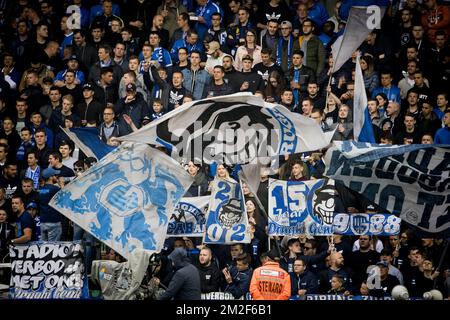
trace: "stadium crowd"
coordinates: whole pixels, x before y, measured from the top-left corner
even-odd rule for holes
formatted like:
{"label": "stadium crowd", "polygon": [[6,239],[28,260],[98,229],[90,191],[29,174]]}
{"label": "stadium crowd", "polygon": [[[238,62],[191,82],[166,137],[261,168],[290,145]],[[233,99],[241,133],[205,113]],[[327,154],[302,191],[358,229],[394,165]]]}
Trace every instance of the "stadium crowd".
{"label": "stadium crowd", "polygon": [[[37,240],[50,241],[84,240],[89,274],[91,261],[98,258],[123,259],[108,249],[107,255],[97,240],[49,206],[50,199],[71,180],[93,165],[95,159],[84,156],[61,128],[96,127],[103,142],[115,146],[118,142],[114,138],[129,134],[189,101],[246,91],[315,120],[325,132],[335,130],[333,140],[353,140],[353,112],[356,56],[360,55],[369,110],[376,142],[387,144],[450,144],[449,78],[450,74],[450,2],[434,0],[391,0],[379,28],[372,31],[351,58],[338,70],[333,70],[332,44],[345,26],[346,15],[340,6],[351,1],[281,0],[112,0],[95,1],[73,0],[0,0],[0,259],[8,261],[8,246]],[[200,299],[201,293],[228,292],[235,298],[282,299],[309,294],[325,294],[387,296],[397,284],[405,285],[411,296],[419,297],[436,286],[446,298],[450,298],[450,256],[448,251],[441,269],[437,270],[445,244],[443,239],[421,238],[405,224],[398,236],[382,237],[369,236],[291,237],[269,239],[267,232],[268,172],[261,172],[261,183],[256,196],[243,187],[253,237],[250,244],[204,246],[198,238],[168,238],[152,283],[166,287],[166,291],[156,297],[162,299]],[[323,174],[322,152],[318,151],[307,155],[296,155],[284,158],[276,179],[298,181],[321,178]],[[209,183],[217,176],[232,174],[232,169],[223,166],[207,167],[191,162],[185,166],[195,180],[186,196],[209,195]],[[377,212],[378,208],[343,186],[336,186],[343,212]],[[382,289],[370,289],[367,282],[372,267],[379,267]]]}

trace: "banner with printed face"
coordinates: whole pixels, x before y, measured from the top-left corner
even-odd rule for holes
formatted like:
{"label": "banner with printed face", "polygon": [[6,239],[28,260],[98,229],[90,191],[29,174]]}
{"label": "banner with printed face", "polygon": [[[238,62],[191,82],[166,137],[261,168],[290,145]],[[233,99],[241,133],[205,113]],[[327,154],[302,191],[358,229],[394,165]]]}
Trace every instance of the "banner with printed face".
{"label": "banner with printed face", "polygon": [[118,138],[120,140],[147,143],[162,146],[171,152],[171,156],[178,161],[182,159],[186,162],[192,160],[203,163],[216,163],[235,164],[256,163],[257,159],[269,163],[272,157],[277,158],[282,155],[316,150],[326,147],[330,141],[333,134],[325,134],[317,123],[311,119],[290,111],[283,106],[267,103],[261,98],[246,92],[205,99],[188,103],[170,112],[161,118],[141,128],[137,131]]}
{"label": "banner with printed face", "polygon": [[205,218],[208,208],[210,196],[203,196],[201,197],[185,197],[180,200],[175,208],[174,213],[170,216],[167,232],[167,237],[177,237],[181,236],[192,237],[203,237],[205,230],[206,219]]}
{"label": "banner with printed face", "polygon": [[83,248],[80,241],[75,242],[32,242],[28,244],[12,246],[10,247],[11,267],[10,297],[13,299],[78,299],[89,298],[89,295],[84,263],[84,255]]}
{"label": "banner with printed face", "polygon": [[221,244],[246,243],[250,243],[250,236],[248,232],[248,219],[247,212],[241,185],[230,178],[228,180],[217,178],[212,182],[212,191],[209,204],[208,214],[206,220],[206,232],[204,236],[204,243]]}
{"label": "banner with printed face", "polygon": [[344,213],[337,213],[334,215],[333,226],[334,234],[351,235],[368,235],[385,236],[398,235],[400,231],[401,218],[391,214],[369,213],[354,213],[350,214]]}
{"label": "banner with printed face", "polygon": [[146,250],[150,253],[161,250],[166,236],[169,218],[178,202],[192,182],[192,178],[176,161],[158,150],[152,148],[145,144],[134,144],[128,143],[111,152],[77,179],[73,181],[55,195],[51,201],[50,205],[88,232],[124,257],[129,259],[132,252],[137,249]]}
{"label": "banner with printed face", "polygon": [[417,229],[424,236],[435,236],[450,237],[450,146],[440,145],[407,145],[397,146],[362,143],[351,141],[339,142],[335,141],[324,157],[326,166],[325,175],[340,181],[349,188],[359,193],[372,202],[376,203],[380,208],[398,216],[404,221]]}
{"label": "banner with printed face", "polygon": [[269,218],[268,229],[269,235],[286,236],[292,236],[301,234],[320,235],[331,235],[333,232],[333,220],[335,196],[334,180],[330,179],[324,179],[304,181],[286,181],[271,179],[269,181]]}

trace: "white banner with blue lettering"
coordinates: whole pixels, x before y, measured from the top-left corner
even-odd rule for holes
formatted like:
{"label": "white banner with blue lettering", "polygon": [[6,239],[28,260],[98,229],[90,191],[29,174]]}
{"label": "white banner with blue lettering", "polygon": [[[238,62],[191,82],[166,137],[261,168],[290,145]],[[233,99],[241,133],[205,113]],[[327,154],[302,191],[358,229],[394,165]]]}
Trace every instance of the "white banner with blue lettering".
{"label": "white banner with blue lettering", "polygon": [[248,231],[248,219],[247,212],[241,185],[232,179],[224,179],[216,178],[211,185],[212,190],[210,198],[208,214],[206,220],[206,232],[203,239],[204,243],[219,244],[250,243],[250,235]]}
{"label": "white banner with blue lettering", "polygon": [[269,211],[268,234],[275,236],[292,236],[301,234],[320,235],[329,235],[333,234],[334,197],[335,193],[334,180],[330,179],[323,179],[304,181],[286,181],[271,179],[269,181]]}
{"label": "white banner with blue lettering", "polygon": [[206,219],[205,218],[208,207],[210,196],[203,196],[201,197],[186,197],[181,199],[178,203],[174,211],[169,220],[167,233],[167,237],[177,237],[181,236],[192,237],[203,237],[205,230]]}
{"label": "white banner with blue lettering", "polygon": [[325,155],[326,170],[325,175],[340,181],[346,186],[359,193],[385,210],[399,216],[404,221],[417,228],[421,231],[423,236],[429,235],[446,237],[450,236],[450,146],[444,145],[404,145],[400,146],[380,145],[350,141],[335,142]]}
{"label": "white banner with blue lettering", "polygon": [[333,228],[335,234],[350,235],[368,235],[385,236],[398,235],[400,231],[401,218],[391,214],[373,213],[354,213],[350,214],[346,213],[337,213],[334,215]]}
{"label": "white banner with blue lettering", "polygon": [[55,195],[49,204],[74,222],[123,256],[128,259],[133,251],[138,248],[151,252],[160,251],[166,236],[169,217],[173,212],[176,205],[192,182],[187,172],[174,160],[158,150],[152,148],[145,144],[134,144],[128,143],[113,151],[92,167],[79,178],[69,184]]}

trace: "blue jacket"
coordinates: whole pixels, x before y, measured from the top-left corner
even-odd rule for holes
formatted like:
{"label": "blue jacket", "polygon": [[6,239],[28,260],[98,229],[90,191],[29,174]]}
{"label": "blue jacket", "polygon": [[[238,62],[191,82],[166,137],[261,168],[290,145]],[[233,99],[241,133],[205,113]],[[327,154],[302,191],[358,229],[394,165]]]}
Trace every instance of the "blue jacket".
{"label": "blue jacket", "polygon": [[187,91],[192,92],[194,100],[198,100],[202,99],[203,91],[206,85],[208,85],[211,81],[211,77],[207,71],[203,69],[200,69],[194,72],[190,69],[183,69],[182,71],[184,78],[183,85]]}
{"label": "blue jacket", "polygon": [[250,267],[244,271],[238,271],[237,267],[233,265],[230,269],[230,274],[233,280],[233,283],[226,286],[224,291],[232,294],[236,300],[246,295],[247,292],[249,292],[249,288],[253,271]]}
{"label": "blue jacket", "polygon": [[441,128],[436,132],[434,142],[436,144],[450,144],[450,127],[445,127]]}
{"label": "blue jacket", "polygon": [[309,18],[314,21],[316,25],[316,29],[317,29],[321,28],[324,23],[329,19],[329,15],[325,7],[320,3],[316,2],[309,10],[308,8],[308,18]]}
{"label": "blue jacket", "polygon": [[293,272],[290,273],[291,281],[291,295],[294,296],[298,294],[298,290],[306,290],[308,295],[309,294],[317,294],[319,289],[319,281],[317,277],[311,272],[307,270],[302,274],[298,275],[297,275]]}
{"label": "blue jacket", "polygon": [[387,89],[383,87],[379,87],[373,90],[372,94],[372,98],[375,98],[378,93],[385,93],[389,101],[393,101],[399,103],[400,105],[401,101],[400,90],[399,88],[395,86],[392,86],[388,89]]}
{"label": "blue jacket", "polygon": [[212,14],[219,12],[223,18],[224,14],[222,9],[216,4],[211,0],[207,0],[209,1],[203,6],[198,6],[196,10],[196,16],[200,18],[200,16],[204,18],[206,23],[201,23],[197,22],[196,25],[196,29],[198,33],[199,39],[203,39],[206,34],[208,29],[212,27]]}
{"label": "blue jacket", "polygon": [[193,50],[197,50],[203,53],[204,52],[204,48],[202,44],[203,43],[197,42],[192,45],[188,43],[185,39],[182,38],[175,41],[170,52],[170,56],[171,56],[173,62],[177,63],[178,61],[178,50],[183,47],[187,48],[188,52],[188,56]]}

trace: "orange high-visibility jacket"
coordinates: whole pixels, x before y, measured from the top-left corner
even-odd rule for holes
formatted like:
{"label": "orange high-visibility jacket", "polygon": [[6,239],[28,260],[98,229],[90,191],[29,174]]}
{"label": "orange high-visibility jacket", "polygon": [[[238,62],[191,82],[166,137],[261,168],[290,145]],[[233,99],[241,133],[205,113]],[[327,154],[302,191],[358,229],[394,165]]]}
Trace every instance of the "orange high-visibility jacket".
{"label": "orange high-visibility jacket", "polygon": [[250,292],[253,300],[288,300],[291,295],[291,283],[289,274],[279,266],[277,262],[268,261],[263,266],[256,269],[253,274],[250,285]]}

